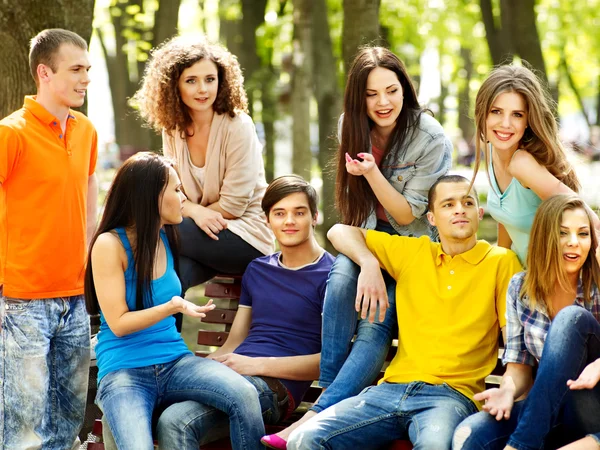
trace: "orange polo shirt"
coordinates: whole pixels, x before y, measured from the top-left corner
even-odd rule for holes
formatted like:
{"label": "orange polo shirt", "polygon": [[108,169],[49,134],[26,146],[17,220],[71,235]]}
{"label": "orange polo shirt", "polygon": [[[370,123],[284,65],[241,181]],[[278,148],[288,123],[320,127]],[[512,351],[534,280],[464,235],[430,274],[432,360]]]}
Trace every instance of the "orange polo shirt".
{"label": "orange polo shirt", "polygon": [[0,120],[0,285],[4,284],[4,296],[23,299],[40,299],[82,295],[84,284],[84,267],[86,255],[86,225],[88,178],[94,173],[97,155],[97,134],[91,122],[82,113],[70,111],[65,132],[61,131],[60,122],[31,96],[26,96],[23,108]]}

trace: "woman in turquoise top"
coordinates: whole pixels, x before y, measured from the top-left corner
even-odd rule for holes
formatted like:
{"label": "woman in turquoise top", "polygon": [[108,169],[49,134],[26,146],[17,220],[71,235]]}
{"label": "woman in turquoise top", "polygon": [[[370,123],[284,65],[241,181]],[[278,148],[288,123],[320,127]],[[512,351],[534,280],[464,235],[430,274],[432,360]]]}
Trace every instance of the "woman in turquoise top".
{"label": "woman in turquoise top", "polygon": [[[259,440],[264,431],[260,405],[253,385],[224,365],[214,361],[193,356],[176,329],[173,314],[179,313],[202,318],[214,305],[197,306],[181,298],[181,284],[178,277],[178,238],[175,226],[182,221],[183,194],[178,174],[169,160],[152,153],[139,153],[124,163],[117,173],[107,196],[104,214],[92,242],[85,280],[85,296],[89,314],[101,313],[101,324],[96,351],[98,366],[98,392],[96,402],[105,414],[118,449],[153,450],[152,419],[155,409],[163,409],[173,403],[192,400],[212,406],[229,415],[232,445],[234,449],[260,449]],[[223,396],[222,385],[241,386],[238,390],[227,389],[228,396]]]}
{"label": "woman in turquoise top", "polygon": [[488,144],[488,148],[483,152],[490,182],[488,197],[488,211],[498,223],[498,246],[514,249],[523,265],[525,263],[530,231],[535,213],[541,201],[553,195],[564,193],[578,193],[580,186],[576,174],[566,158],[564,149],[559,139],[557,124],[550,106],[552,101],[533,72],[525,67],[508,65],[495,68],[481,86],[477,95],[475,109],[475,122],[478,139],[476,145],[475,177],[479,166],[482,142]]}

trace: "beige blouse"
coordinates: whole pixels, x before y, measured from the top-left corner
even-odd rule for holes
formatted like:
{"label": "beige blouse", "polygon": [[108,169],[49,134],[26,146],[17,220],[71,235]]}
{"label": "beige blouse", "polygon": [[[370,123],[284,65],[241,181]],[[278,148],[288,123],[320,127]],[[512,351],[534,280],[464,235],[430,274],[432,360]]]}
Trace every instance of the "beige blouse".
{"label": "beige blouse", "polygon": [[205,206],[217,202],[222,209],[239,218],[228,220],[228,229],[265,255],[274,252],[274,237],[266,222],[266,217],[260,205],[267,186],[262,155],[262,147],[258,139],[253,121],[246,113],[239,113],[233,119],[226,114],[221,115],[214,113],[209,135],[204,172],[204,184],[194,174],[194,170],[186,143],[179,130],[174,131],[172,136],[163,131],[163,151],[166,156],[175,160],[181,175],[183,186],[189,199],[195,203]]}

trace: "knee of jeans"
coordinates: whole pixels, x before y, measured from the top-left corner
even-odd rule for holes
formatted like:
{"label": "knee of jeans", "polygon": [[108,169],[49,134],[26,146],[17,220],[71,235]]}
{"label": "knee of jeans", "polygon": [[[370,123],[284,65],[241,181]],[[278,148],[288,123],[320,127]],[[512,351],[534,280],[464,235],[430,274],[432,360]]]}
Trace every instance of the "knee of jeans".
{"label": "knee of jeans", "polygon": [[452,444],[452,450],[462,450],[467,440],[470,436],[472,432],[471,426],[462,424],[457,427],[454,433]]}
{"label": "knee of jeans", "polygon": [[590,312],[583,308],[575,305],[571,305],[566,307],[559,311],[552,323],[553,328],[573,328],[577,328],[578,324],[583,321],[592,319],[595,323],[595,318]]}

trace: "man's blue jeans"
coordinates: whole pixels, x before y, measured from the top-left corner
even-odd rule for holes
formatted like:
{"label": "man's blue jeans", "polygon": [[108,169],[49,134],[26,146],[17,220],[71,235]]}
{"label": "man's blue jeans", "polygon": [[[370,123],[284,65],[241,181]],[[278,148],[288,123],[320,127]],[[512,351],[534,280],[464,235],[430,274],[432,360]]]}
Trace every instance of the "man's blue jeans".
{"label": "man's blue jeans", "polygon": [[383,383],[377,386],[370,386],[357,396],[344,400],[320,413],[295,430],[290,436],[287,446],[288,450],[347,449],[377,449],[397,439],[410,439],[415,450],[441,450],[450,449],[452,437],[455,427],[464,419],[478,410],[472,401],[446,384],[432,385],[421,382],[413,382],[408,384]]}
{"label": "man's blue jeans", "polygon": [[[319,385],[326,389],[317,402],[311,409],[319,412],[340,401],[358,394],[363,389],[371,384],[379,374],[389,348],[397,322],[395,304],[395,293],[396,283],[387,272],[382,271],[388,294],[389,306],[383,322],[369,323],[367,319],[360,320],[357,328],[357,313],[355,309],[355,301],[360,267],[343,254],[339,254],[333,264],[328,278],[323,309],[322,344]],[[357,338],[350,349],[352,339],[356,331]]]}
{"label": "man's blue jeans", "polygon": [[589,433],[600,445],[600,383],[595,389],[571,391],[566,383],[568,379],[576,379],[586,366],[600,357],[600,326],[592,314],[583,308],[576,306],[569,306],[559,312],[550,326],[534,384],[526,400],[515,404],[509,420],[497,421],[487,413],[482,412],[468,419],[458,427],[454,439],[454,450],[479,449],[503,449],[507,444],[519,450],[543,449],[546,438],[552,430],[561,425],[572,432],[571,441]]}
{"label": "man's blue jeans", "polygon": [[90,353],[90,326],[83,296],[47,299],[23,300],[3,297],[0,289],[0,448],[15,449],[71,449],[83,423],[87,393]]}
{"label": "man's blue jeans", "polygon": [[[187,401],[170,405],[159,417],[157,428],[159,448],[185,450],[197,450],[199,446],[225,437],[229,435],[229,419],[227,414],[210,406],[191,401]],[[277,394],[273,392],[262,378],[258,377],[244,376],[255,388],[261,407],[264,423],[269,424],[276,424],[280,418]],[[231,385],[224,385],[223,389],[230,389]]]}
{"label": "man's blue jeans", "polygon": [[109,373],[101,381],[98,389],[97,402],[105,414],[116,444],[119,449],[153,450],[152,427],[152,418],[155,408],[162,409],[174,403],[191,400],[210,406],[224,412],[229,419],[232,447],[236,450],[261,449],[260,439],[264,433],[264,426],[260,406],[255,387],[243,377],[221,363],[187,354],[170,363],[131,369],[123,369]]}

